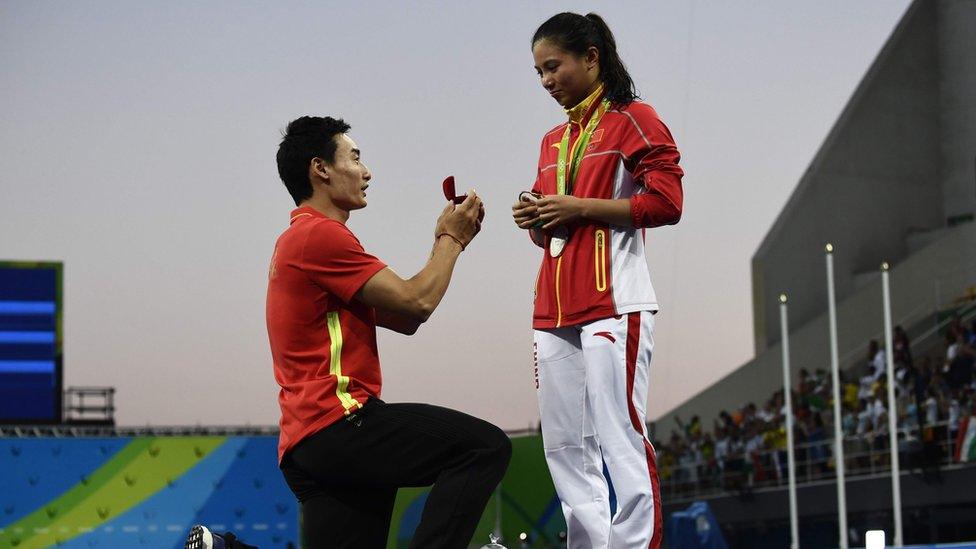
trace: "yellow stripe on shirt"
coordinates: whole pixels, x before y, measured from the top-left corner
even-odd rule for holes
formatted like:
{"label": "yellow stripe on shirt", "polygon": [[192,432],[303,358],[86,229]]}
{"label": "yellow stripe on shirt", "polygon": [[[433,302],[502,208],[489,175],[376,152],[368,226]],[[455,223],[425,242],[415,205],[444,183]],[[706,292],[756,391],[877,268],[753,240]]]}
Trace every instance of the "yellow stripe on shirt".
{"label": "yellow stripe on shirt", "polygon": [[337,380],[336,395],[345,410],[345,414],[349,415],[353,409],[362,405],[348,393],[349,378],[342,375],[341,362],[341,356],[343,341],[341,328],[338,311],[329,311],[327,315],[328,326],[330,337],[330,349],[331,353],[330,368],[330,373],[336,376]]}

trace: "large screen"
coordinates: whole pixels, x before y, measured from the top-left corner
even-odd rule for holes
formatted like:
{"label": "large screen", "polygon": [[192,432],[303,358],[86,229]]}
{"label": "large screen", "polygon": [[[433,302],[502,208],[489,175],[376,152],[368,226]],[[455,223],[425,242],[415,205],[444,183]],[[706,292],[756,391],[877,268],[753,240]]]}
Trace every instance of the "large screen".
{"label": "large screen", "polygon": [[61,423],[62,361],[62,264],[58,262],[8,262],[0,262],[0,423]]}

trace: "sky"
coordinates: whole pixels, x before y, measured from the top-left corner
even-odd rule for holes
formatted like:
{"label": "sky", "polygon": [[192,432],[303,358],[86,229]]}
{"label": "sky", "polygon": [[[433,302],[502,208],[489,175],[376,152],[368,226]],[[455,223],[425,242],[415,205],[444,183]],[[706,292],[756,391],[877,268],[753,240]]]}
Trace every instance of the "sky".
{"label": "sky", "polygon": [[277,176],[274,155],[286,122],[304,114],[344,117],[373,175],[366,209],[354,212],[348,224],[369,251],[406,277],[423,267],[432,243],[434,222],[443,205],[440,182],[453,173],[460,189],[476,188],[488,208],[483,231],[459,260],[450,289],[432,318],[412,338],[380,330],[385,401],[438,403],[482,417],[512,431],[538,423],[531,353],[532,285],[542,254],[511,221],[510,205],[534,181],[539,139],[565,115],[541,87],[534,70],[529,41],[538,24],[559,11],[597,11],[607,20],[638,89],[669,126],[683,156],[685,209],[679,225],[647,231],[648,261],[659,302],[648,404],[649,419],[663,414],[753,357],[750,259],[869,66],[907,8],[909,1],[601,2],[90,2],[0,1],[0,260],[52,260],[65,262],[65,385],[115,386],[118,425],[273,425],[280,417],[264,318],[267,268],[276,238],[287,226],[293,203]]}

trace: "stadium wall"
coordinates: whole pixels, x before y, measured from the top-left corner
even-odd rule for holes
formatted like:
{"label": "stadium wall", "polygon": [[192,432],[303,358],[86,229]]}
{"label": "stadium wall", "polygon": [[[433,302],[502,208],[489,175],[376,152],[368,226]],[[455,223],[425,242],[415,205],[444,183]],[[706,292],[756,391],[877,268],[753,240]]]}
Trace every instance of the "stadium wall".
{"label": "stadium wall", "polygon": [[[0,548],[29,549],[55,546],[85,548],[143,547],[181,549],[192,524],[204,524],[219,532],[232,531],[247,543],[263,548],[301,547],[299,507],[277,467],[277,436],[135,436],[75,438],[0,438]],[[472,543],[476,548],[486,544],[499,518],[505,540],[516,540],[523,531],[530,538],[526,547],[542,548],[555,547],[565,524],[544,458],[540,436],[514,436],[512,463],[492,501],[488,505]],[[418,523],[430,489],[409,488],[398,491],[388,548],[407,548]]]}
{"label": "stadium wall", "polygon": [[250,543],[265,548],[298,547],[298,506],[276,466],[277,437],[178,436],[172,437],[42,438],[0,438],[0,548],[30,549],[55,546],[85,548],[142,547],[182,549],[187,532],[194,523],[209,524],[217,530],[234,530]]}

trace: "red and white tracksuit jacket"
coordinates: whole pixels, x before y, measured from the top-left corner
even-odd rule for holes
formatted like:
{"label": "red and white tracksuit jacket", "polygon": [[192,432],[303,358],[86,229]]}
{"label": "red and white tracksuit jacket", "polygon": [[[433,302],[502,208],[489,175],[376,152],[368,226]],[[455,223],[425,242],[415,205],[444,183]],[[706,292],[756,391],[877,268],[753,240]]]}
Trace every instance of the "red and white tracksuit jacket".
{"label": "red and white tracksuit jacket", "polygon": [[[579,324],[636,311],[657,311],[658,303],[651,282],[644,249],[644,228],[678,223],[682,209],[681,169],[678,165],[680,156],[668,129],[651,106],[637,100],[627,105],[611,105],[592,135],[573,184],[572,195],[583,198],[630,199],[633,227],[620,227],[584,218],[570,227],[571,235],[561,256],[555,259],[545,252],[537,280],[533,325],[534,329],[548,329]],[[558,148],[567,124],[561,124],[547,133],[542,139],[537,178],[532,190],[545,195],[557,193],[556,172]],[[603,97],[594,97],[569,111],[571,128],[570,149]]]}

